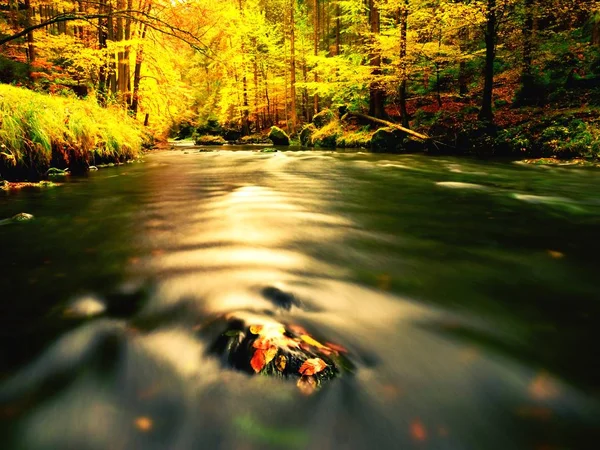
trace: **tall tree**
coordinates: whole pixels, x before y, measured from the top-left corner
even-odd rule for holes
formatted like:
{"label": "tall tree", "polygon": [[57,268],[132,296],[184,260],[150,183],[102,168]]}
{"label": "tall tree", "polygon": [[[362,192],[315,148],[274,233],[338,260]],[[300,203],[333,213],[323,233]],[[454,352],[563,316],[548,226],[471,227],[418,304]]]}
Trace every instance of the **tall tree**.
{"label": "tall tree", "polygon": [[478,116],[480,120],[488,122],[493,122],[493,116],[492,106],[493,96],[494,70],[494,64],[496,51],[497,25],[497,5],[496,0],[487,0],[486,9],[486,21],[484,34],[485,38],[485,45],[486,51],[485,55],[484,76],[484,84],[481,108]]}

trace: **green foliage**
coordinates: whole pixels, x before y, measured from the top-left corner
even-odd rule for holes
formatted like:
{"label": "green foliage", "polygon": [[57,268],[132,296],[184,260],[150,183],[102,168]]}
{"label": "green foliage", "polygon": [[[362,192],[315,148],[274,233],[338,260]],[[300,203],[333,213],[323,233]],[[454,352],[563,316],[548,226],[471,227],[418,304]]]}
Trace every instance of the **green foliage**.
{"label": "green foliage", "polygon": [[359,131],[346,131],[340,136],[336,140],[336,147],[343,148],[370,148],[372,135],[374,133],[368,131],[357,130]]}
{"label": "green foliage", "polygon": [[24,89],[0,84],[0,167],[7,173],[26,173],[32,176],[38,176],[46,172],[53,161],[64,168],[83,166],[96,162],[121,161],[139,156],[142,140],[141,132],[135,122],[119,109],[103,109],[94,102],[41,94]]}

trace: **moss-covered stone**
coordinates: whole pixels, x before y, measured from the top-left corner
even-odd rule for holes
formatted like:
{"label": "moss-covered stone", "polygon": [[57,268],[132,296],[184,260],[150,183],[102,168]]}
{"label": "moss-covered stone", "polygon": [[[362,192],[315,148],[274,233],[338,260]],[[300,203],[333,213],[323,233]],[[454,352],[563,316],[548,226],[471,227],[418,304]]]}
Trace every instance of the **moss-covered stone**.
{"label": "moss-covered stone", "polygon": [[349,132],[344,132],[344,134],[338,137],[336,141],[336,146],[340,148],[370,148],[371,142],[372,132],[364,131],[351,131]]}
{"label": "moss-covered stone", "polygon": [[307,124],[301,131],[299,136],[301,145],[305,147],[312,147],[313,145],[312,138],[313,134],[317,131],[317,128],[312,124]]}
{"label": "moss-covered stone", "polygon": [[404,150],[403,144],[406,134],[396,129],[390,127],[378,129],[373,135],[371,139],[371,149],[373,152],[390,153],[398,152]]}
{"label": "moss-covered stone", "polygon": [[220,136],[208,135],[204,135],[200,136],[195,136],[194,141],[196,145],[223,145],[227,144],[227,142],[224,138]]}
{"label": "moss-covered stone", "polygon": [[242,137],[238,140],[235,142],[243,145],[262,144],[270,144],[271,142],[268,136],[260,134],[253,134],[246,136]]}
{"label": "moss-covered stone", "polygon": [[325,109],[318,113],[314,116],[312,121],[315,127],[319,129],[322,128],[332,122],[335,118],[335,114],[329,109]]}
{"label": "moss-covered stone", "polygon": [[326,148],[335,148],[337,140],[343,133],[342,129],[339,122],[333,121],[328,124],[314,133],[312,137],[312,140],[315,147]]}
{"label": "moss-covered stone", "polygon": [[281,129],[275,126],[273,126],[270,131],[268,137],[273,143],[275,145],[286,146],[290,146],[290,139],[288,135]]}

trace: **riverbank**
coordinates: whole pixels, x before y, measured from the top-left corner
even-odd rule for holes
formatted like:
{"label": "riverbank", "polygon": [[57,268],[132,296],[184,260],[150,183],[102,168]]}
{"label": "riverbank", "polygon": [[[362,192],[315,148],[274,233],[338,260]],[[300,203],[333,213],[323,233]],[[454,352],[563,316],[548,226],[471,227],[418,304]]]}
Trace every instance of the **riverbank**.
{"label": "riverbank", "polygon": [[0,179],[12,181],[35,181],[47,176],[49,169],[53,168],[78,173],[85,172],[93,165],[122,163],[140,156],[145,135],[139,125],[122,110],[118,108],[102,108],[92,99],[84,100],[38,93],[22,88],[6,85],[0,85]]}

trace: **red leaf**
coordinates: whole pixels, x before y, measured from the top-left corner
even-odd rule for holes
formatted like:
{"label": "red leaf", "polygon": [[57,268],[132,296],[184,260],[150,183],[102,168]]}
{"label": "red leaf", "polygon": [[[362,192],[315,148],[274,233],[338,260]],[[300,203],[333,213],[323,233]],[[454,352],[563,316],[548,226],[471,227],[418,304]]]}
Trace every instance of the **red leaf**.
{"label": "red leaf", "polygon": [[260,372],[264,367],[266,365],[265,352],[264,350],[258,349],[257,349],[254,354],[250,362],[250,363],[252,367],[256,373]]}

